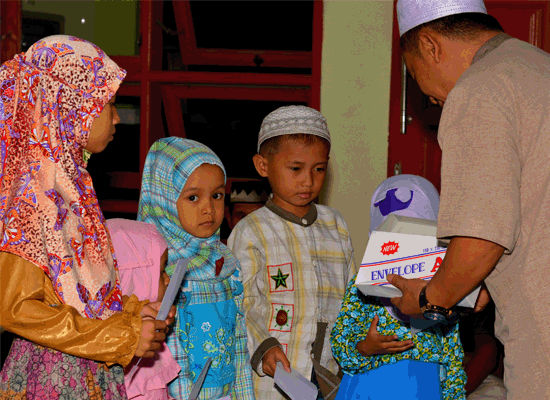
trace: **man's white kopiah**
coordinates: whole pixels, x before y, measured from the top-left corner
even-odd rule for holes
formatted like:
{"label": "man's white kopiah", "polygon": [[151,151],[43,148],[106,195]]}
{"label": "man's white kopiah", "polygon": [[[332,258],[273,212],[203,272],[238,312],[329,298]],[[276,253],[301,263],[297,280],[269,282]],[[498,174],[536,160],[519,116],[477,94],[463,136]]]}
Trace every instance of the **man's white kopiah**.
{"label": "man's white kopiah", "polygon": [[397,13],[400,36],[412,29],[420,25],[446,16],[463,13],[469,13],[474,12],[488,14],[485,6],[483,0],[398,0],[397,5]]}

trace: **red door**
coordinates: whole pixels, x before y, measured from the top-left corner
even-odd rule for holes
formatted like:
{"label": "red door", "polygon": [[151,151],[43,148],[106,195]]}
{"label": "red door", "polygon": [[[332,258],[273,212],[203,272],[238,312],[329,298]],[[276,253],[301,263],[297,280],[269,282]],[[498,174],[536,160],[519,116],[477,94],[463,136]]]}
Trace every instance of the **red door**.
{"label": "red door", "polygon": [[20,51],[21,33],[21,3],[17,1],[0,1],[0,64],[14,57]]}
{"label": "red door", "polygon": [[[415,81],[409,77],[404,79],[398,31],[397,18],[394,10],[392,69],[390,95],[388,171],[388,177],[398,173],[421,175],[430,181],[440,190],[441,151],[437,141],[437,130],[442,109],[438,106],[433,105],[420,91]],[[489,14],[497,18],[505,32],[517,38],[528,42],[550,53],[550,1],[510,0],[484,0]]]}

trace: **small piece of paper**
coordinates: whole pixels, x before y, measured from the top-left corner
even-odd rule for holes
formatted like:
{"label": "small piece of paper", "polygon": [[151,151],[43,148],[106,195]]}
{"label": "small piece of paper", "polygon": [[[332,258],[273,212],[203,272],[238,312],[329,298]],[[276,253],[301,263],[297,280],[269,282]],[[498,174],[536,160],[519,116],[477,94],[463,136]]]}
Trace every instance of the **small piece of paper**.
{"label": "small piece of paper", "polygon": [[291,372],[289,373],[285,370],[281,363],[277,363],[274,379],[276,385],[288,395],[293,400],[316,400],[318,393],[318,388],[293,368],[291,368]]}
{"label": "small piece of paper", "polygon": [[414,335],[419,332],[432,326],[436,325],[439,321],[416,319],[411,318],[410,320],[411,330],[411,334]]}

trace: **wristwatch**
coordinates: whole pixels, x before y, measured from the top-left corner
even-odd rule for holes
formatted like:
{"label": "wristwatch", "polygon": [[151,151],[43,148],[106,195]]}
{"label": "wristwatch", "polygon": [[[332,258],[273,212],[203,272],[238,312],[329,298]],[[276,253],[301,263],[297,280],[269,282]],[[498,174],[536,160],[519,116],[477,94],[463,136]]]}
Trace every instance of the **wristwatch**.
{"label": "wristwatch", "polygon": [[419,297],[419,303],[423,316],[428,320],[446,322],[452,321],[457,314],[453,308],[449,309],[444,308],[439,306],[433,305],[429,303],[426,297],[426,286],[421,291]]}

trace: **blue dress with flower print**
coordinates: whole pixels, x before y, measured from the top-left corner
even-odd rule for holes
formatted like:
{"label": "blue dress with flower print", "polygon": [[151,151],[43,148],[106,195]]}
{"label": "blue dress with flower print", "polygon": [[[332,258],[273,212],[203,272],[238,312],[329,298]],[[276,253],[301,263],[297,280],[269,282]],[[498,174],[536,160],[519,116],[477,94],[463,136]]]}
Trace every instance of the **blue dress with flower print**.
{"label": "blue dress with flower print", "polygon": [[191,367],[194,377],[198,376],[207,359],[211,356],[212,362],[204,383],[202,387],[213,387],[222,386],[232,382],[235,377],[235,367],[234,363],[235,353],[235,323],[237,315],[237,308],[234,299],[229,299],[213,303],[195,304],[178,308],[181,326],[180,339],[183,343],[184,348],[188,349]]}
{"label": "blue dress with flower print", "polygon": [[[179,379],[172,382],[169,387],[170,394],[175,398],[187,399],[192,386],[197,379],[208,358],[213,358],[199,396],[199,400],[216,400],[229,395],[232,400],[254,400],[253,386],[247,384],[251,381],[250,361],[246,345],[246,330],[242,308],[243,294],[243,286],[240,280],[240,268],[236,268],[230,277],[205,281],[184,281],[179,295],[175,303],[178,309],[173,334],[168,335],[166,341],[174,358],[182,368]],[[245,375],[246,381],[239,377]]]}
{"label": "blue dress with flower print", "polygon": [[[466,375],[462,366],[463,352],[458,332],[458,324],[432,327],[412,335],[408,324],[393,317],[377,298],[363,295],[354,284],[355,276],[349,283],[341,309],[331,334],[331,342],[333,354],[343,369],[345,376],[341,386],[342,391],[345,386],[356,385],[359,381],[364,388],[356,393],[364,393],[364,396],[352,398],[371,398],[371,391],[395,381],[395,373],[399,373],[400,369],[424,376],[431,363],[438,366],[431,375],[439,376],[441,391],[441,398],[445,400],[458,400],[465,399],[465,391]],[[377,355],[365,357],[356,350],[356,344],[366,338],[371,323],[375,315],[379,315],[378,332],[384,335],[397,335],[399,340],[413,340],[414,346],[410,349],[401,353]],[[419,393],[410,393],[411,399],[422,398],[435,398],[425,396],[417,397]],[[427,386],[419,384],[419,390],[429,390]],[[420,365],[414,362],[422,362],[428,365]],[[377,369],[381,369],[375,373],[369,373]],[[386,382],[380,381],[386,376]],[[406,386],[405,381],[402,386]]]}

